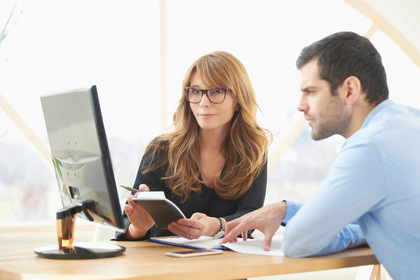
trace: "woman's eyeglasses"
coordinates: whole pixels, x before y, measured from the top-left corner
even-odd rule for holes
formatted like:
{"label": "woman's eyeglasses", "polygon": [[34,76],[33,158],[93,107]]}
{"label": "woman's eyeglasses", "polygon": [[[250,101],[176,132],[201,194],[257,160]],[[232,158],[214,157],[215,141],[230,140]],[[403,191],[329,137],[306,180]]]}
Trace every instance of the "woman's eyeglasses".
{"label": "woman's eyeglasses", "polygon": [[221,103],[225,100],[226,94],[229,90],[228,88],[218,88],[204,89],[200,89],[189,87],[185,87],[184,89],[185,91],[187,100],[191,103],[200,103],[205,93],[210,102],[217,104]]}

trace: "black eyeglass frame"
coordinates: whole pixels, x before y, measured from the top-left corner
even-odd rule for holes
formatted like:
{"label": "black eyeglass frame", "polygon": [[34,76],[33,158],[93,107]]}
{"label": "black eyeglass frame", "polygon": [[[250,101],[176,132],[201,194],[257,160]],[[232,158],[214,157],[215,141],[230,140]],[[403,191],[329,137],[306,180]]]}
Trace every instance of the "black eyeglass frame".
{"label": "black eyeglass frame", "polygon": [[[227,88],[223,88],[219,87],[207,89],[199,89],[192,87],[185,87],[184,89],[186,96],[187,101],[194,104],[197,104],[201,102],[204,94],[206,95],[208,100],[212,103],[214,104],[218,104],[223,103],[226,97],[227,92],[231,91]],[[209,96],[208,91],[217,89],[223,89],[224,91],[224,97],[222,101],[218,102],[213,102]],[[195,102],[190,101],[189,99],[188,92],[191,88],[192,89],[200,91],[201,95],[201,97],[199,101]]]}

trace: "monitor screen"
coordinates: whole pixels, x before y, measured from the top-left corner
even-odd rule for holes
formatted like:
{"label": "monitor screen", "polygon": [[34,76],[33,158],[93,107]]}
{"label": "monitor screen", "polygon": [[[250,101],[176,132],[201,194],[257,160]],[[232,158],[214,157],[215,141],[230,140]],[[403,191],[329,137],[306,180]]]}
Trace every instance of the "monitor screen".
{"label": "monitor screen", "polygon": [[[98,98],[96,86],[41,96],[41,100],[48,136],[56,178],[63,207],[74,206],[83,201],[94,200],[94,206],[89,209],[94,222],[120,229],[124,228],[122,220],[121,210],[109,151]],[[80,212],[78,216],[84,219],[88,219],[84,213]]]}

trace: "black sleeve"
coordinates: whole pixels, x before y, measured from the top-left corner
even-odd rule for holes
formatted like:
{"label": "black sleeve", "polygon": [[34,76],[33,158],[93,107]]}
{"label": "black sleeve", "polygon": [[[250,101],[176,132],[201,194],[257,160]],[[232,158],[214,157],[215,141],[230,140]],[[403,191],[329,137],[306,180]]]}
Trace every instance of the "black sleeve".
{"label": "black sleeve", "polygon": [[[152,159],[152,151],[148,150],[143,156],[138,170],[136,179],[133,188],[138,190],[140,184],[145,184],[149,187],[150,191],[164,191],[164,188],[158,183],[162,183],[161,179],[164,173],[164,167],[155,170],[146,174],[142,174],[149,164]],[[115,240],[120,241],[129,241],[124,236],[124,232],[116,232],[115,236]],[[125,212],[123,212],[123,223],[127,231],[131,223]],[[151,229],[146,234],[146,235],[138,239],[128,239],[131,241],[140,241],[149,239],[151,236]],[[157,151],[154,161],[160,160],[162,156],[165,156],[163,151]]]}
{"label": "black sleeve", "polygon": [[[266,195],[267,175],[267,162],[266,162],[257,178],[253,182],[251,188],[239,199],[238,204],[238,209],[234,214],[222,217],[228,222],[260,208],[264,205],[265,195]],[[252,238],[252,234],[255,229],[248,230],[247,237]]]}
{"label": "black sleeve", "polygon": [[264,204],[265,197],[266,193],[267,177],[267,162],[266,162],[257,178],[254,180],[250,188],[238,201],[238,209],[234,214],[223,217],[228,221],[231,221],[257,209],[261,208]]}

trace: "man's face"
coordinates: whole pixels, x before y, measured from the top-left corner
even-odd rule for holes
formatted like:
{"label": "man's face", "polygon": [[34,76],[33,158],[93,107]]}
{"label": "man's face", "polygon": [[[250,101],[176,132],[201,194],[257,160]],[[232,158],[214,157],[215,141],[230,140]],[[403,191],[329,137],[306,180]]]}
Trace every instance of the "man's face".
{"label": "man's face", "polygon": [[337,89],[338,94],[334,96],[332,95],[329,84],[327,81],[320,78],[317,59],[313,59],[301,68],[301,90],[302,94],[298,106],[298,110],[304,113],[306,119],[310,127],[312,127],[311,136],[314,140],[319,140],[327,138],[335,134],[339,134],[346,137],[346,131],[349,127],[351,117],[351,113],[346,104],[344,93],[340,92],[340,88]]}

